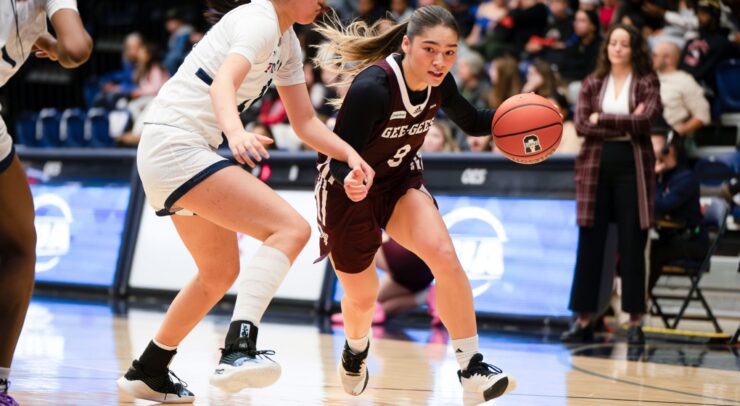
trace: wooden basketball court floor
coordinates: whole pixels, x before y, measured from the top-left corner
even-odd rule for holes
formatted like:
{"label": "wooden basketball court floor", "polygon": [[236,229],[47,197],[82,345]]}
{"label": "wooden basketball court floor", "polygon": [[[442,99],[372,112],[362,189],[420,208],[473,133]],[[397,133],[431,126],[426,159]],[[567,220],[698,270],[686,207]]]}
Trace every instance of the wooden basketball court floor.
{"label": "wooden basketball court floor", "polygon": [[[476,404],[481,400],[463,394],[456,377],[457,367],[444,330],[418,326],[409,328],[392,323],[390,327],[374,329],[371,350],[369,387],[360,397],[351,397],[342,391],[335,373],[337,358],[343,342],[342,329],[322,328],[319,322],[297,317],[268,320],[261,325],[259,347],[274,349],[283,370],[282,378],[273,386],[229,395],[209,386],[208,377],[216,364],[229,319],[225,316],[208,316],[182,344],[170,368],[196,393],[196,405],[467,405]],[[644,348],[629,348],[619,341],[569,347],[558,343],[555,334],[513,332],[508,331],[481,331],[481,345],[487,358],[516,377],[518,385],[515,391],[488,404],[512,405],[740,405],[740,359],[735,348],[649,342]],[[32,302],[13,366],[11,394],[23,405],[144,405],[153,403],[133,399],[117,390],[115,381],[150,340],[163,315],[161,310],[130,309],[123,315],[115,315],[110,306],[91,303],[36,299]]]}

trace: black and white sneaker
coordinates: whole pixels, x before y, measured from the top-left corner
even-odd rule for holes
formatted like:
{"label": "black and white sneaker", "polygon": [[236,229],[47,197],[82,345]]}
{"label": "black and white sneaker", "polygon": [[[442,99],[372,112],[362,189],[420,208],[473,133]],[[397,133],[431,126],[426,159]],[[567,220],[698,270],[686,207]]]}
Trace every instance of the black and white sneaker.
{"label": "black and white sneaker", "polygon": [[363,352],[356,354],[352,352],[347,342],[345,342],[344,348],[342,353],[341,360],[338,366],[338,374],[343,387],[346,393],[356,396],[360,395],[366,388],[368,383],[369,375],[367,368],[367,358],[369,350],[369,342],[367,347]]}
{"label": "black and white sneaker", "polygon": [[[123,391],[136,398],[154,401],[162,403],[193,403],[195,399],[194,394],[187,389],[187,384],[181,380],[170,370],[161,375],[155,376],[146,375],[142,370],[138,360],[134,360],[131,366],[123,377],[119,378],[116,382],[118,387]],[[172,378],[177,379],[176,383]]]}
{"label": "black and white sneaker", "polygon": [[483,354],[477,353],[471,359],[465,371],[458,371],[458,377],[465,391],[481,394],[486,402],[501,396],[515,389],[516,384],[514,379],[497,367],[487,363],[483,362]]}
{"label": "black and white sneaker", "polygon": [[276,353],[271,350],[265,350],[257,351],[253,342],[247,337],[240,337],[232,344],[222,350],[222,354],[219,364],[210,378],[211,384],[225,391],[234,393],[246,388],[260,388],[270,386],[278,380],[281,374],[281,366],[269,357]]}

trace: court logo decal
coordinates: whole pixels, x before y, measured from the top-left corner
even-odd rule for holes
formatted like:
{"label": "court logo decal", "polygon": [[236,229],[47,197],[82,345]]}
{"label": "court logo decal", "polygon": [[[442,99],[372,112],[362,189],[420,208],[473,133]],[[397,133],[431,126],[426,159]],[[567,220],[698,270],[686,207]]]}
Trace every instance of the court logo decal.
{"label": "court logo decal", "polygon": [[[503,244],[508,241],[508,237],[501,221],[488,211],[478,207],[462,207],[454,210],[444,215],[443,219],[450,233],[456,252],[469,279],[473,290],[473,296],[477,297],[485,293],[491,287],[492,282],[502,278],[504,274],[504,257]],[[473,229],[471,227],[489,229],[488,236],[481,237],[479,233],[472,234],[465,231]],[[456,224],[461,226],[455,228]]]}
{"label": "court logo decal", "polygon": [[36,251],[37,255],[36,272],[43,272],[50,271],[58,265],[61,257],[67,254],[70,248],[71,234],[70,229],[73,221],[72,212],[66,201],[56,194],[43,194],[34,199],[35,213],[35,226],[37,234],[37,242]]}

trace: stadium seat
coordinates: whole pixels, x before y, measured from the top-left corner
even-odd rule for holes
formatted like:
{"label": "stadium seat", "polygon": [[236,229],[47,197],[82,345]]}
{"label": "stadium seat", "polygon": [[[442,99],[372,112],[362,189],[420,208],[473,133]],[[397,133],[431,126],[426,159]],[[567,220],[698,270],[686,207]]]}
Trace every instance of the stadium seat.
{"label": "stadium seat", "polygon": [[735,162],[738,158],[737,153],[732,153],[712,156],[698,160],[694,168],[695,173],[702,185],[713,186],[718,186],[723,182],[731,178],[737,171]]}
{"label": "stadium seat", "polygon": [[85,119],[84,113],[79,108],[71,108],[64,111],[61,116],[60,127],[60,137],[61,145],[67,147],[82,147],[86,144],[84,135]]}
{"label": "stadium seat", "polygon": [[93,147],[109,147],[113,145],[113,140],[110,136],[109,131],[109,123],[107,110],[100,108],[91,108],[88,112],[85,122],[84,137],[88,146]]}
{"label": "stadium seat", "polygon": [[24,112],[19,114],[16,120],[15,129],[15,140],[16,144],[23,145],[29,147],[33,147],[37,146],[36,137],[36,122],[38,118],[38,114],[34,112]]}
{"label": "stadium seat", "polygon": [[740,77],[740,59],[730,59],[721,62],[718,64],[716,72],[717,94],[720,105],[721,114],[736,112],[740,112],[740,80],[737,79]]}
{"label": "stadium seat", "polygon": [[36,142],[38,147],[58,147],[60,144],[60,123],[61,115],[55,108],[45,108],[40,111],[36,124]]}

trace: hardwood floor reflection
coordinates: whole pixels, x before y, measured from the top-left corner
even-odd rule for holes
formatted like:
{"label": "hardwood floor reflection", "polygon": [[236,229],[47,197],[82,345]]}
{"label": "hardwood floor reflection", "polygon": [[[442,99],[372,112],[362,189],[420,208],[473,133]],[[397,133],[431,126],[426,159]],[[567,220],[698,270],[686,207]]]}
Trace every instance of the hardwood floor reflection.
{"label": "hardwood floor reflection", "polygon": [[[456,375],[457,365],[447,343],[447,337],[443,330],[411,329],[402,332],[376,329],[371,349],[369,388],[360,397],[351,397],[342,391],[335,373],[337,358],[343,344],[343,334],[323,334],[317,326],[292,322],[264,323],[260,331],[260,348],[275,349],[284,372],[278,383],[268,388],[244,391],[230,396],[208,385],[208,377],[217,362],[228,322],[226,317],[207,317],[182,344],[171,367],[196,395],[196,405],[444,405],[477,404],[476,398],[464,398]],[[628,348],[625,344],[600,344],[567,348],[558,343],[529,337],[518,337],[509,333],[483,332],[481,342],[486,358],[515,376],[519,385],[514,392],[492,403],[506,405],[740,405],[740,369],[736,356],[729,350],[706,351],[726,369],[665,364],[665,359],[693,352],[695,347],[675,351],[673,345],[651,344],[641,349]],[[35,300],[32,304],[13,367],[11,393],[24,405],[82,405],[153,404],[136,400],[118,392],[114,382],[146,345],[160,323],[162,312],[131,309],[125,317],[115,316],[108,306]]]}

